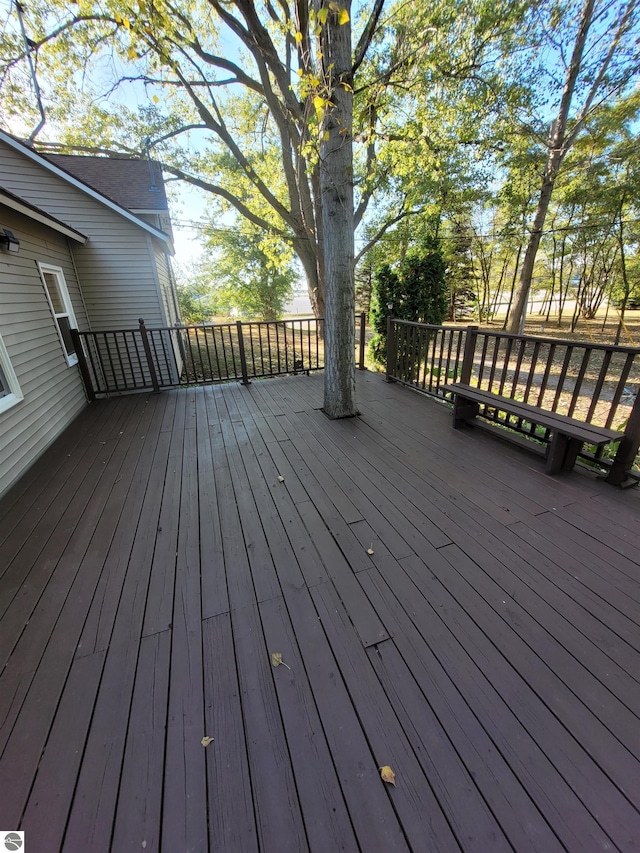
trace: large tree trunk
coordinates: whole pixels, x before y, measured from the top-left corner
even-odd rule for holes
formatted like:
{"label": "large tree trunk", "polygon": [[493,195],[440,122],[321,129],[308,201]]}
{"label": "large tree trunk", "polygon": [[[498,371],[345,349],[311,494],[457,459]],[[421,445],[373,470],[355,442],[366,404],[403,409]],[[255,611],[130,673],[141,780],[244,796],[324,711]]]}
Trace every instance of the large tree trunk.
{"label": "large tree trunk", "polygon": [[512,334],[521,334],[523,329],[525,317],[525,311],[531,286],[533,271],[542,233],[552,194],[555,178],[557,174],[557,166],[554,161],[559,159],[560,152],[552,151],[549,157],[532,229],[530,234],[522,264],[517,288],[506,326],[506,331]]}
{"label": "large tree trunk", "polygon": [[325,314],[325,288],[320,274],[318,258],[311,240],[302,238],[304,239],[294,241],[294,248],[302,264],[305,274],[309,296],[313,311],[316,318],[324,318]]}
{"label": "large tree trunk", "polygon": [[[322,124],[321,175],[322,214],[325,272],[325,364],[324,411],[331,418],[343,418],[357,414],[355,394],[355,356],[354,233],[352,132],[353,93],[351,63],[351,22],[340,25],[337,12],[331,10],[322,31],[323,67],[330,94],[330,101]],[[350,12],[350,3],[345,8]]]}
{"label": "large tree trunk", "polygon": [[[586,99],[576,126],[568,137],[566,132],[573,96],[581,66],[583,54],[590,26],[592,22],[595,0],[585,0],[570,62],[567,68],[562,96],[556,120],[552,124],[548,140],[548,155],[543,177],[539,199],[521,270],[516,296],[505,329],[512,334],[522,333],[525,313],[537,253],[555,181],[562,161],[574,139],[579,126],[583,122],[589,105],[595,94],[599,80],[594,81],[592,88]],[[611,57],[609,55],[600,70],[603,75]]]}

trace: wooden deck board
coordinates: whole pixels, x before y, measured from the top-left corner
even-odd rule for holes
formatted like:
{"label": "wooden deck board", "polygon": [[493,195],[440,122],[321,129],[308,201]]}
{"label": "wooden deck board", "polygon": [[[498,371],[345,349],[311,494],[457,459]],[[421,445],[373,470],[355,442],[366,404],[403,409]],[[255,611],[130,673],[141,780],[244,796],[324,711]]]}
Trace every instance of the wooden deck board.
{"label": "wooden deck board", "polygon": [[[462,440],[450,427],[449,409],[371,374],[358,374],[360,418],[330,423],[321,412],[323,376],[315,375],[104,400],[88,408],[0,502],[0,759],[0,825],[25,829],[30,846],[40,850],[265,851],[477,851],[634,850],[640,833],[640,660],[638,495],[613,489],[579,470],[558,478],[545,477],[539,461],[476,430]],[[379,779],[379,766],[390,763],[397,774],[395,788]],[[276,650],[291,668],[271,665]]]}

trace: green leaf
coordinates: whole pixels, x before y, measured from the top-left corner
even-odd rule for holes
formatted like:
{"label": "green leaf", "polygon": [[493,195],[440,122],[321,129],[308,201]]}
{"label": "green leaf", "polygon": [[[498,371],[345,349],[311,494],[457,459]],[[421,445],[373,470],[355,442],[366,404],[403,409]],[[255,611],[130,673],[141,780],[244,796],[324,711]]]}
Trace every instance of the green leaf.
{"label": "green leaf", "polygon": [[328,17],[329,9],[325,7],[319,10],[317,15],[318,19],[322,25],[326,24]]}

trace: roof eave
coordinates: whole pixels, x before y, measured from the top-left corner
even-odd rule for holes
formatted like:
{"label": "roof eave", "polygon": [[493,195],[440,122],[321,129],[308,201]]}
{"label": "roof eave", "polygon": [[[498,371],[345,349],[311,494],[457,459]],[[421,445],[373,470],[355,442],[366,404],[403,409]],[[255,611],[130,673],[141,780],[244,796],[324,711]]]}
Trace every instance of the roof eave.
{"label": "roof eave", "polygon": [[140,219],[128,210],[115,203],[85,183],[49,161],[23,143],[0,130],[0,139],[14,149],[20,152],[49,171],[117,213],[164,242],[170,245],[170,239],[165,233]]}

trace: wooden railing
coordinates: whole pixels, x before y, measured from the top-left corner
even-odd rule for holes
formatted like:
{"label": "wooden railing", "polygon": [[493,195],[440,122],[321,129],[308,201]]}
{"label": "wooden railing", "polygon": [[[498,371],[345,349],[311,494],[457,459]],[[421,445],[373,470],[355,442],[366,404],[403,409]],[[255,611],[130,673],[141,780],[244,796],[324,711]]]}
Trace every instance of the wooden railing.
{"label": "wooden railing", "polygon": [[[163,388],[205,384],[238,379],[245,384],[254,379],[290,374],[308,373],[324,368],[324,319],[309,318],[277,321],[227,323],[148,328],[142,319],[135,329],[82,332],[72,330],[82,376],[89,398],[112,393],[124,393],[147,389],[158,391]],[[359,369],[364,369],[366,317],[361,314],[356,316],[356,358]]]}
{"label": "wooden railing", "polygon": [[[446,396],[440,387],[448,382],[460,381],[488,391],[590,423],[620,431],[624,436],[614,460],[584,451],[584,457],[610,469],[608,479],[612,482],[622,482],[634,465],[640,444],[640,349],[485,331],[472,326],[465,330],[407,322],[390,318],[388,322],[387,351],[387,379],[398,381],[435,396]],[[485,419],[543,443],[548,443],[549,434],[534,423],[524,423],[508,416],[496,409],[487,408],[481,413]]]}

